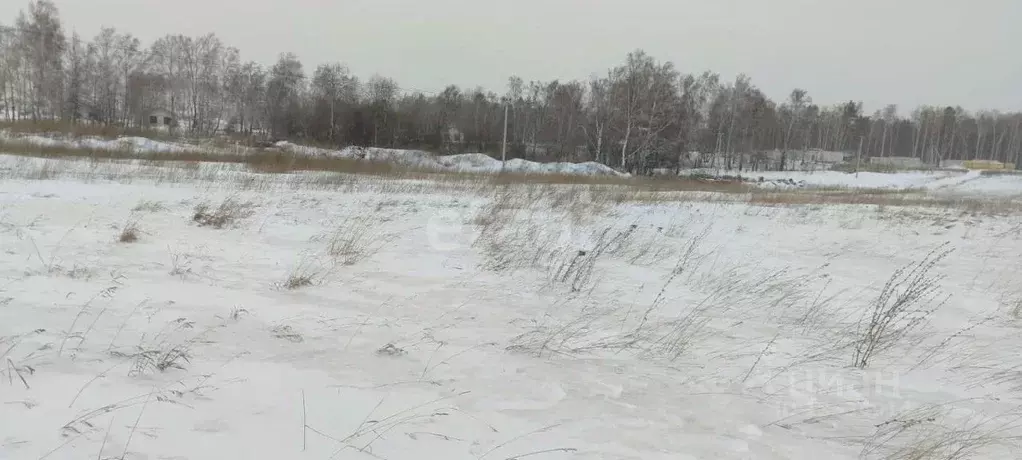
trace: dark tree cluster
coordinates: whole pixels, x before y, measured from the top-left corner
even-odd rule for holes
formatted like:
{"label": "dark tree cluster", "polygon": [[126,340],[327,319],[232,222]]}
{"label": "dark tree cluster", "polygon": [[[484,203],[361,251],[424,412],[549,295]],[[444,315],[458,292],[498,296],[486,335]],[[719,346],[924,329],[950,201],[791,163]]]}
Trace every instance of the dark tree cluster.
{"label": "dark tree cluster", "polygon": [[51,0],[33,0],[9,27],[0,26],[0,111],[5,119],[58,120],[133,128],[146,127],[147,115],[157,109],[169,111],[178,120],[172,128],[179,134],[202,136],[237,134],[329,144],[423,149],[446,153],[479,152],[499,154],[507,115],[508,156],[543,161],[596,161],[631,171],[676,167],[694,151],[740,169],[765,152],[818,150],[861,153],[863,157],[904,156],[935,164],[946,159],[988,159],[1016,163],[1022,146],[1022,114],[991,111],[968,112],[960,107],[924,106],[902,115],[894,104],[872,114],[863,113],[862,104],[854,101],[830,106],[815,105],[806,90],[794,89],[784,101],[772,101],[743,74],[728,82],[711,72],[686,73],[637,49],[618,66],[585,81],[529,81],[511,76],[503,93],[451,85],[435,94],[403,90],[395,80],[378,75],[361,81],[343,64],[326,64],[308,70],[293,53],[283,53],[270,68],[242,60],[238,49],[225,45],[214,33],[198,37],[168,35],[146,46],[133,36],[107,27],[90,39],[68,35]]}

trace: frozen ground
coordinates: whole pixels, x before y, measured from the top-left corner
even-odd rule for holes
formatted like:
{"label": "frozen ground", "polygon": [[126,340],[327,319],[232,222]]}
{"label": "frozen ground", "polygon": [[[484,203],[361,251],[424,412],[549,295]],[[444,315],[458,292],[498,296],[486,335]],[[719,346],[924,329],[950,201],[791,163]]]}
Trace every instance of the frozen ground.
{"label": "frozen ground", "polygon": [[[618,203],[590,187],[519,186],[457,190],[377,179],[336,189],[304,186],[292,176],[256,190],[235,188],[236,181],[107,182],[103,175],[25,174],[47,180],[18,179],[18,171],[40,164],[8,163],[0,196],[0,459],[499,459],[1012,459],[1017,454],[1022,380],[1022,220],[1017,213],[992,217],[948,209],[853,206],[775,207],[663,200]],[[895,287],[906,308],[863,369],[852,365],[870,310],[897,269],[918,261],[933,261]],[[254,207],[226,206],[242,215],[219,229],[195,223],[196,206],[207,201],[214,209],[228,198]],[[125,229],[135,226],[138,241],[118,242]]]}

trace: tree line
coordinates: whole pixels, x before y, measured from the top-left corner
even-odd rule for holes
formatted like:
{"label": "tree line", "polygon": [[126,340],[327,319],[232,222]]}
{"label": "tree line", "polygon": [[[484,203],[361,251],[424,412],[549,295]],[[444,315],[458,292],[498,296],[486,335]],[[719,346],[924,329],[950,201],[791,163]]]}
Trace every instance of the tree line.
{"label": "tree line", "polygon": [[635,172],[656,167],[675,167],[690,152],[699,152],[741,169],[768,151],[791,152],[813,149],[859,153],[863,157],[906,156],[932,163],[950,159],[987,159],[1016,163],[1022,146],[1022,113],[966,110],[956,106],[923,106],[902,114],[894,104],[868,115],[856,100],[828,106],[814,104],[807,90],[795,88],[784,101],[771,101],[745,74],[727,82],[714,72],[687,73],[640,50],[629,53],[621,64],[583,81],[528,81],[512,76],[502,92],[451,85],[437,93],[404,90],[392,78],[376,75],[362,81],[340,62],[306,69],[296,54],[283,52],[272,66],[242,60],[240,51],[222,42],[214,33],[201,36],[167,35],[146,46],[131,34],[104,27],[95,37],[68,36],[52,0],[32,0],[9,27],[0,25],[0,110],[7,120],[62,120],[74,123],[97,123],[126,128],[145,128],[151,112],[160,108],[176,115],[175,132],[199,136],[238,134],[330,144],[423,149],[445,153],[500,152],[506,127],[508,156],[543,161],[596,161]]}

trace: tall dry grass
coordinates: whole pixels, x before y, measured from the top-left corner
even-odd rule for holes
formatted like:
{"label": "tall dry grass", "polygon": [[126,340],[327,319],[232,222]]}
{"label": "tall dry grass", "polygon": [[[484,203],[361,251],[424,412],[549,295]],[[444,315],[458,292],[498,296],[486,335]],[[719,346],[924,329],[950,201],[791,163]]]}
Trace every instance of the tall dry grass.
{"label": "tall dry grass", "polygon": [[952,252],[945,244],[920,259],[898,270],[890,277],[878,296],[866,311],[859,325],[853,363],[856,367],[864,369],[869,366],[875,356],[888,351],[925,323],[935,310],[942,306],[944,302],[936,302],[936,296],[942,278],[931,274],[932,269]]}
{"label": "tall dry grass", "polygon": [[915,408],[903,411],[876,426],[876,431],[864,442],[859,458],[869,459],[874,458],[886,460],[962,460],[974,458],[1008,458],[999,456],[1012,452],[1017,453],[1022,446],[1022,435],[1019,430],[1022,419],[1017,409],[1011,409],[996,415],[973,416],[962,420],[954,420],[952,407],[936,404],[926,404]]}
{"label": "tall dry grass", "polygon": [[135,128],[127,128],[104,124],[94,123],[73,123],[61,120],[20,120],[16,121],[0,121],[0,131],[7,131],[12,133],[25,134],[59,136],[74,138],[85,137],[98,137],[106,139],[113,139],[123,136],[135,136],[165,139],[170,139],[169,135],[161,131]]}

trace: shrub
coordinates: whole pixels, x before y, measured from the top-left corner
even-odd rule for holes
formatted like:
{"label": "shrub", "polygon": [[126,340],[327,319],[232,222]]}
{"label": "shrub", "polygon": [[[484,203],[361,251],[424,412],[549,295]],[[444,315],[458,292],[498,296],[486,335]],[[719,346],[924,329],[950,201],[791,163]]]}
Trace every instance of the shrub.
{"label": "shrub", "polygon": [[135,222],[129,222],[123,227],[119,236],[118,241],[122,243],[133,243],[139,241],[139,236],[140,230]]}

